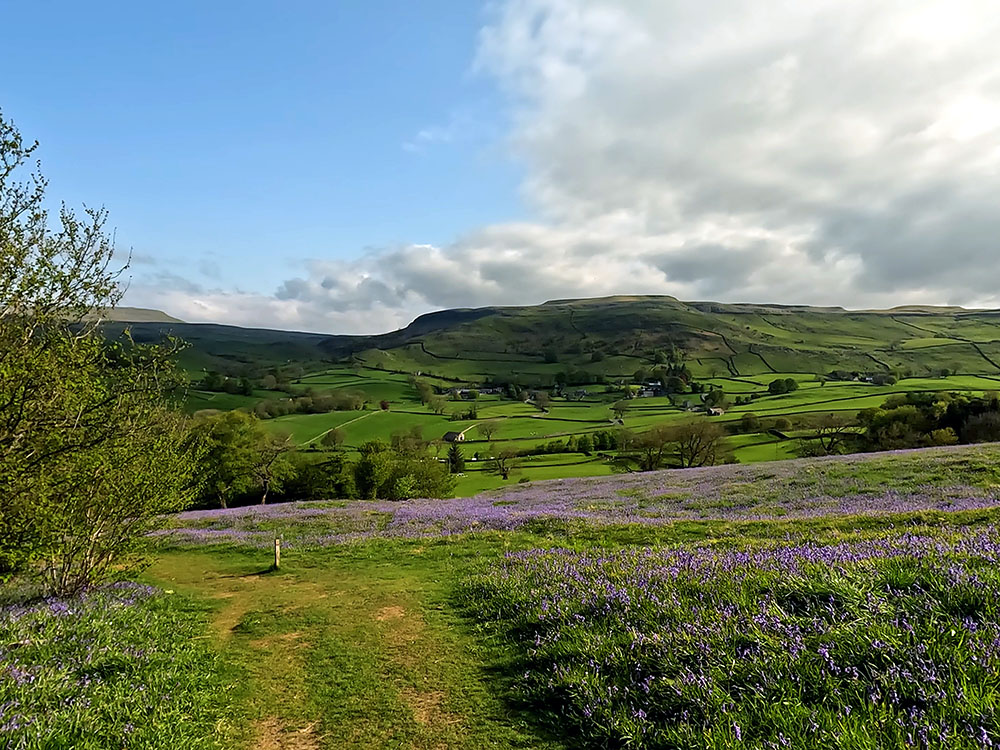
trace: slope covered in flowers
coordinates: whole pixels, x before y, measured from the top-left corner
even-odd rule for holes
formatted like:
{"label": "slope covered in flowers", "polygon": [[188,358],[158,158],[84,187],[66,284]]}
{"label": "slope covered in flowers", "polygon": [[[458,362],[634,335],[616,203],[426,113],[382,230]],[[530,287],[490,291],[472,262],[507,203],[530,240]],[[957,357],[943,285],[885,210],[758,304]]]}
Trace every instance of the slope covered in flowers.
{"label": "slope covered in flowers", "polygon": [[22,750],[65,748],[104,750],[108,748],[141,748],[166,750],[228,747],[226,722],[220,721],[227,704],[227,684],[217,656],[203,639],[203,617],[188,603],[144,585],[122,582],[70,599],[49,599],[0,608],[0,747]]}
{"label": "slope covered in flowers", "polygon": [[742,550],[701,548],[628,550],[612,553],[539,550],[511,553],[465,589],[466,605],[486,624],[511,659],[516,693],[555,728],[593,746],[652,748],[982,748],[1000,741],[1000,533],[991,527],[938,537],[897,534],[848,544],[779,546]]}
{"label": "slope covered in flowers", "polygon": [[304,503],[187,512],[177,515],[163,535],[174,541],[191,544],[269,545],[278,532],[290,547],[328,546],[361,539],[447,536],[474,531],[508,531],[545,524],[596,525],[623,524],[662,525],[677,521],[746,521],[812,519],[832,516],[877,515],[921,511],[965,511],[990,509],[1000,505],[995,487],[1000,483],[1000,449],[991,445],[798,460],[744,466],[740,465],[515,484],[506,489],[466,498]]}

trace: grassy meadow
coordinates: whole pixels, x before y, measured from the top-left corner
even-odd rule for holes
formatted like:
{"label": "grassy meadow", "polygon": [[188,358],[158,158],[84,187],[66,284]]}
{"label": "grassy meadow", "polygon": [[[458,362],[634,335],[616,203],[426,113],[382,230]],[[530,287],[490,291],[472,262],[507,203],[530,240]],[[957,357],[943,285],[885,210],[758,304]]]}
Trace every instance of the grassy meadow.
{"label": "grassy meadow", "polygon": [[[538,482],[453,500],[335,501],[182,512],[155,539],[155,556],[140,583],[93,594],[93,601],[40,603],[0,611],[6,674],[0,685],[4,727],[13,747],[147,747],[292,748],[772,748],[973,748],[1000,741],[1000,650],[998,490],[1000,447],[987,445]],[[282,568],[271,570],[271,545],[276,536],[283,540]],[[96,720],[108,730],[87,740]]]}

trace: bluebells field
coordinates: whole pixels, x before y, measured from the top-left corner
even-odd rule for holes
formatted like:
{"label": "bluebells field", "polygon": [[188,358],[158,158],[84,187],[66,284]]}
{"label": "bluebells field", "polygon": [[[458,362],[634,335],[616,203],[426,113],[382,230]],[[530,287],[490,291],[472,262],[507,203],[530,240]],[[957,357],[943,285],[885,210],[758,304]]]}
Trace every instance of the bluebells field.
{"label": "bluebells field", "polygon": [[190,545],[221,544],[256,547],[269,546],[277,533],[283,536],[288,547],[322,547],[365,539],[439,537],[478,531],[508,531],[555,523],[595,526],[628,524],[663,525],[677,521],[746,521],[795,520],[864,515],[873,516],[923,511],[976,511],[1000,506],[996,488],[1000,483],[1000,451],[994,446],[933,449],[673,471],[626,474],[610,477],[570,479],[521,484],[468,498],[299,503],[187,512],[177,515],[160,535],[172,542]]}
{"label": "bluebells field", "polygon": [[224,722],[220,723],[226,686],[217,658],[205,640],[203,615],[182,600],[140,584],[120,583],[96,590],[73,600],[49,599],[27,605],[11,605],[0,608],[0,747],[12,750],[31,750],[43,748],[107,749],[114,748],[174,749],[227,747]]}
{"label": "bluebells field", "polygon": [[486,624],[513,662],[515,693],[555,728],[594,746],[650,748],[983,748],[1000,742],[1000,531],[992,527],[937,537],[896,534],[861,542],[822,546],[800,545],[738,551],[706,548],[626,550],[608,554],[539,549],[510,554],[464,590],[466,605]]}

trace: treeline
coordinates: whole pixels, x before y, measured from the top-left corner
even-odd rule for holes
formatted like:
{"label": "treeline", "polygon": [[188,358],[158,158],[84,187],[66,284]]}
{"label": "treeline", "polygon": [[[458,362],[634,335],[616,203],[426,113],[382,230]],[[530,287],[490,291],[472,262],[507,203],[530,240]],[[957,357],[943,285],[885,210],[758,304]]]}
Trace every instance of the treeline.
{"label": "treeline", "polygon": [[454,491],[454,481],[447,465],[430,454],[429,445],[418,430],[394,436],[390,442],[374,440],[360,446],[358,460],[351,460],[338,449],[343,440],[336,430],[331,430],[321,441],[332,453],[298,450],[290,438],[267,431],[255,415],[238,411],[199,414],[190,425],[185,446],[195,458],[197,480],[192,486],[194,501],[198,507],[229,507],[235,504],[265,503],[271,500],[349,498],[398,500],[414,497],[447,497]]}
{"label": "treeline", "polygon": [[263,420],[292,414],[317,414],[338,411],[350,411],[364,409],[368,402],[368,396],[360,391],[349,391],[341,390],[330,392],[319,392],[309,387],[300,395],[283,399],[264,399],[253,406],[254,414]]}

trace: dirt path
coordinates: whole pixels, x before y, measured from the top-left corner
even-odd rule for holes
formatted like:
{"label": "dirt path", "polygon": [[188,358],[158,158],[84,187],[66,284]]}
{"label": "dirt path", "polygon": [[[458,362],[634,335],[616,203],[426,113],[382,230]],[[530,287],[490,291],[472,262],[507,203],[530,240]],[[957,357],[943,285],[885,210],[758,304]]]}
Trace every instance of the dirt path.
{"label": "dirt path", "polygon": [[211,632],[224,656],[246,676],[235,689],[244,692],[246,747],[255,750],[320,750],[324,748],[414,748],[419,749],[552,747],[524,734],[524,727],[508,722],[503,706],[472,655],[475,646],[447,614],[442,577],[447,561],[425,568],[423,548],[409,553],[411,566],[369,559],[346,561],[338,559],[297,567],[294,553],[279,574],[265,573],[243,554],[173,553],[161,557],[149,572],[153,581],[212,603]]}

